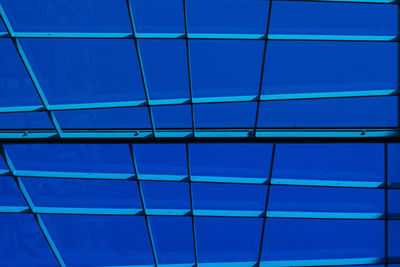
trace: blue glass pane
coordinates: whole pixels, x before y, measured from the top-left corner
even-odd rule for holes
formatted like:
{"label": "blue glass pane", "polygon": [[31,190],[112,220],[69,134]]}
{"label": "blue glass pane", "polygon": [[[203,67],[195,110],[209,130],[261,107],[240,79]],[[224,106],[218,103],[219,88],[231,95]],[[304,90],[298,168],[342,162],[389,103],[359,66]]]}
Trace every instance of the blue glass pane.
{"label": "blue glass pane", "polygon": [[129,0],[132,5],[132,9],[137,33],[185,33],[184,19],[183,6],[183,0]]}
{"label": "blue glass pane", "polygon": [[2,3],[15,31],[52,32],[131,32],[129,17],[125,1],[119,0],[80,0],[72,3],[67,0],[37,0],[33,1],[27,0],[3,0]]}
{"label": "blue glass pane", "polygon": [[14,165],[17,170],[34,170],[49,171],[80,172],[99,173],[97,172],[112,173],[129,173],[134,174],[134,170],[128,145],[124,144],[104,144],[100,145],[94,144],[25,144],[23,145],[6,145],[5,147]]}
{"label": "blue glass pane", "polygon": [[274,101],[262,102],[260,105],[258,127],[263,128],[273,128],[286,127],[290,128],[303,127],[354,127],[397,127],[397,96],[389,97],[375,97],[353,98],[331,99],[298,100],[290,101]]}
{"label": "blue glass pane", "polygon": [[22,178],[23,183],[35,205],[41,207],[65,207],[88,208],[123,208],[142,209],[136,181],[90,180],[66,179],[36,178]]}
{"label": "blue glass pane", "polygon": [[385,253],[384,244],[384,221],[374,220],[329,220],[307,219],[270,219],[266,221],[262,254],[262,261],[275,260],[303,260],[360,258],[384,257]]}
{"label": "blue glass pane", "polygon": [[139,174],[168,174],[183,175],[187,176],[187,169],[186,148],[184,144],[134,144],[133,148],[135,155],[136,162]]}
{"label": "blue glass pane", "polygon": [[267,192],[267,185],[251,185],[229,184],[201,183],[192,183],[193,204],[195,209],[212,210],[239,210],[260,211],[264,211]]}
{"label": "blue glass pane", "polygon": [[259,87],[264,42],[260,40],[189,40],[191,67],[192,83],[193,97],[239,96],[257,95]]}
{"label": "blue glass pane", "polygon": [[165,99],[188,98],[190,94],[189,86],[186,47],[185,40],[175,40],[143,39],[138,41],[142,56],[143,66],[150,97],[150,99]]}
{"label": "blue glass pane", "polygon": [[398,68],[396,59],[398,54],[396,43],[385,42],[336,42],[284,41],[269,41],[266,55],[262,94],[306,93],[323,92],[348,91],[373,90],[389,90],[396,89],[398,80],[397,76]]}
{"label": "blue glass pane", "polygon": [[0,214],[0,232],[2,233],[2,237],[0,240],[0,265],[5,266],[58,266],[57,262],[54,257],[33,216],[29,214]]}
{"label": "blue glass pane", "polygon": [[400,256],[400,220],[389,220],[388,223],[388,257],[395,257],[399,258]]}
{"label": "blue glass pane", "polygon": [[212,104],[200,104],[194,105],[194,111],[195,127],[198,128],[254,128],[255,122],[257,103],[253,102],[246,102],[242,103],[234,103]]}
{"label": "blue glass pane", "polygon": [[12,177],[0,177],[0,206],[27,206],[26,203],[23,198],[22,195],[17,186],[16,183]]}
{"label": "blue glass pane", "polygon": [[46,112],[31,112],[27,113],[0,113],[0,129],[52,129],[54,128]]}
{"label": "blue glass pane", "polygon": [[0,170],[7,171],[8,171],[8,168],[3,159],[4,158],[0,156]]}
{"label": "blue glass pane", "polygon": [[355,3],[304,2],[280,1],[274,1],[272,5],[269,33],[276,34],[300,34],[357,35],[376,35],[397,36],[397,9],[395,5],[377,4],[376,5]]}
{"label": "blue glass pane", "polygon": [[351,212],[360,213],[358,212],[380,213],[384,213],[384,190],[376,189],[337,188],[321,187],[286,186],[285,186],[271,186],[268,203],[268,210],[273,211],[323,212]]}
{"label": "blue glass pane", "polygon": [[230,144],[190,144],[189,147],[191,170],[191,175],[208,176],[237,177],[260,178],[268,178],[272,152],[272,144],[267,144],[232,143]]}
{"label": "blue glass pane", "polygon": [[185,129],[192,128],[191,109],[190,105],[173,105],[169,106],[153,106],[152,109],[155,126],[158,129],[184,128]]}
{"label": "blue glass pane", "polygon": [[205,217],[195,217],[196,242],[198,255],[198,259],[200,263],[233,262],[246,262],[250,267],[257,262],[259,250],[262,226],[262,218],[227,218]]}
{"label": "blue glass pane", "polygon": [[190,209],[190,199],[188,183],[182,182],[166,182],[146,181],[142,181],[141,183],[143,191],[143,195],[147,210],[148,209]]}
{"label": "blue glass pane", "polygon": [[[40,105],[41,103],[33,85],[11,40],[5,38],[0,40],[0,56],[2,60],[0,62],[0,106],[12,106],[35,105]],[[0,33],[2,30],[0,24]]]}
{"label": "blue glass pane", "polygon": [[189,267],[195,263],[194,255],[192,221],[190,217],[173,217],[163,216],[159,217],[155,216],[149,216],[149,222],[152,232],[159,264],[188,264]]}
{"label": "blue glass pane", "polygon": [[29,60],[48,99],[51,104],[106,102],[118,101],[141,100],[145,100],[143,85],[134,44],[133,40],[125,39],[25,39],[21,41]]}
{"label": "blue glass pane", "polygon": [[55,115],[61,127],[65,129],[119,129],[123,128],[128,129],[147,129],[151,128],[149,115],[147,107],[136,107],[134,108],[124,108],[80,110],[58,111],[54,112]]}
{"label": "blue glass pane", "polygon": [[104,216],[82,215],[42,215],[44,222],[67,266],[74,265],[88,266],[125,265],[153,264],[152,253],[144,218],[140,216]]}
{"label": "blue glass pane", "polygon": [[187,0],[187,11],[188,29],[190,33],[231,33],[254,34],[265,34],[267,25],[267,21],[269,1],[249,0],[238,0],[234,1],[226,0]]}
{"label": "blue glass pane", "polygon": [[396,214],[396,218],[399,217],[400,217],[400,190],[396,189],[392,190],[388,190],[388,213],[391,214]]}
{"label": "blue glass pane", "polygon": [[7,32],[6,27],[4,25],[2,20],[0,20],[0,32],[5,32],[3,33]]}
{"label": "blue glass pane", "polygon": [[388,182],[394,184],[400,185],[400,163],[399,165],[400,159],[400,144],[388,144]]}
{"label": "blue glass pane", "polygon": [[351,181],[384,181],[384,148],[383,144],[363,144],[277,144],[276,148],[274,164],[272,176],[276,178],[301,179],[307,179]]}

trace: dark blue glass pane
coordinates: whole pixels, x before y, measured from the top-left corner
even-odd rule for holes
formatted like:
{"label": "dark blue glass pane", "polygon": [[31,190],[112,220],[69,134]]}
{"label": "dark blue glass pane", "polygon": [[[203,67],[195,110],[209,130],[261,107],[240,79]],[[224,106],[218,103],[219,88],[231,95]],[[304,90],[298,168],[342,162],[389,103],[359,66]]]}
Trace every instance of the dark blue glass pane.
{"label": "dark blue glass pane", "polygon": [[266,55],[262,94],[307,93],[345,91],[378,90],[396,90],[398,81],[398,68],[396,59],[398,54],[396,42],[354,42],[280,41],[269,41]]}
{"label": "dark blue glass pane", "polygon": [[193,97],[241,96],[257,95],[259,87],[264,42],[260,40],[189,40],[191,67]]}
{"label": "dark blue glass pane", "polygon": [[184,144],[134,144],[133,147],[134,152],[139,174],[164,174],[187,175],[187,169],[186,148]]}
{"label": "dark blue glass pane", "polygon": [[129,173],[134,174],[134,170],[128,145],[124,144],[105,144],[101,145],[93,144],[26,144],[22,145],[6,145],[5,147],[14,165],[17,170],[30,170],[75,172],[104,173]]}
{"label": "dark blue glass pane", "polygon": [[235,143],[230,144],[190,144],[189,147],[191,170],[191,175],[208,176],[237,177],[260,178],[268,178],[272,152],[272,144],[253,144],[245,143],[241,144]]}
{"label": "dark blue glass pane", "polygon": [[277,144],[272,177],[277,178],[300,179],[307,179],[351,181],[384,181],[384,148],[383,144]]}
{"label": "dark blue glass pane", "polygon": [[105,216],[83,215],[42,215],[44,222],[65,262],[69,266],[88,266],[99,265],[103,266],[110,265],[138,265],[153,264],[152,254],[145,221],[142,216]]}
{"label": "dark blue glass pane", "polygon": [[257,262],[259,250],[262,226],[262,218],[227,218],[205,217],[195,217],[196,241],[199,263],[233,262],[243,262],[249,266],[251,266]]}
{"label": "dark blue glass pane", "polygon": [[192,266],[195,262],[194,255],[192,220],[190,217],[149,216],[149,223],[152,230],[153,238],[159,264],[188,264],[188,266]]}
{"label": "dark blue glass pane", "polygon": [[0,265],[5,266],[58,266],[57,262],[52,253],[33,216],[29,214],[0,214],[0,230],[1,234],[0,245]]}
{"label": "dark blue glass pane", "polygon": [[31,112],[27,113],[0,113],[0,129],[54,129],[54,128],[46,112]]}
{"label": "dark blue glass pane", "polygon": [[353,98],[329,99],[300,100],[284,101],[274,101],[262,102],[260,105],[258,127],[263,128],[273,128],[286,127],[290,128],[305,127],[312,127],[316,128],[321,127],[393,127],[397,127],[397,97],[393,96],[387,97],[375,97]]}
{"label": "dark blue glass pane", "polygon": [[150,99],[165,99],[188,98],[190,94],[188,76],[188,72],[186,52],[186,45],[184,40],[178,40],[142,39],[138,40],[143,62],[143,66],[150,97]]}
{"label": "dark blue glass pane", "polygon": [[142,209],[136,181],[90,180],[66,179],[34,178],[22,178],[23,183],[35,205],[41,207],[65,207],[88,208],[123,208]]}
{"label": "dark blue glass pane", "polygon": [[267,186],[263,185],[251,185],[229,184],[201,183],[192,183],[193,204],[195,209],[212,210],[239,210],[260,211],[264,211],[267,192]]}
{"label": "dark blue glass pane", "polygon": [[134,44],[133,40],[125,39],[56,39],[25,39],[21,41],[29,60],[48,99],[51,104],[84,103],[141,100],[145,100],[143,85]]}
{"label": "dark blue glass pane", "polygon": [[329,260],[334,259],[385,257],[384,240],[384,221],[374,220],[329,220],[307,219],[273,219],[269,218],[266,222],[265,229],[262,256],[262,261],[275,260],[311,260],[324,259]]}
{"label": "dark blue glass pane", "polygon": [[142,181],[141,183],[143,191],[144,200],[146,204],[146,208],[151,209],[190,209],[190,202],[189,187],[187,183],[183,182],[166,182],[146,181]]}
{"label": "dark blue glass pane", "polygon": [[257,103],[253,102],[246,102],[242,103],[234,103],[212,104],[200,104],[194,105],[194,113],[195,127],[198,128],[254,128],[255,122]]}
{"label": "dark blue glass pane", "polygon": [[384,190],[378,189],[367,189],[345,188],[314,187],[292,186],[271,186],[268,203],[268,210],[273,211],[323,212],[351,212],[360,213],[358,212],[380,213],[384,213]]}
{"label": "dark blue glass pane", "polygon": [[153,106],[152,109],[153,116],[156,128],[159,129],[183,128],[185,129],[192,128],[191,109],[190,105],[172,105],[170,106]]}
{"label": "dark blue glass pane", "polygon": [[400,220],[389,220],[388,223],[388,257],[395,257],[398,259],[400,256]]}
{"label": "dark blue glass pane", "polygon": [[16,183],[12,177],[0,177],[0,206],[27,206],[26,203],[23,198],[22,195],[17,186]]}
{"label": "dark blue glass pane", "polygon": [[400,144],[388,144],[388,182],[394,184],[400,185],[400,163],[399,165],[400,159]]}
{"label": "dark blue glass pane", "polygon": [[128,10],[125,1],[121,0],[80,0],[72,3],[68,0],[37,0],[33,1],[27,0],[3,0],[2,3],[15,31],[52,32],[131,32]]}
{"label": "dark blue glass pane", "polygon": [[54,112],[57,119],[60,124],[61,128],[66,129],[119,129],[123,128],[128,129],[149,129],[151,128],[148,110],[146,107],[136,107],[132,108],[124,108],[80,110],[58,111]]}
{"label": "dark blue glass pane", "polygon": [[183,6],[183,0],[129,0],[132,5],[132,9],[137,33],[185,33],[184,19]]}
{"label": "dark blue glass pane", "polygon": [[[5,38],[0,40],[0,70],[1,68],[0,77],[0,106],[12,106],[35,105],[40,105],[41,103],[33,85],[11,40]],[[0,33],[2,30],[0,24]]]}
{"label": "dark blue glass pane", "polygon": [[396,218],[399,217],[400,219],[400,204],[399,206],[400,200],[400,191],[399,189],[395,189],[393,190],[388,190],[388,213],[391,214],[396,214]]}
{"label": "dark blue glass pane", "polygon": [[377,4],[376,5],[355,3],[303,2],[281,1],[274,1],[272,5],[269,34],[317,34],[326,35],[376,35],[397,36],[397,9],[395,5]]}
{"label": "dark blue glass pane", "polygon": [[266,30],[269,2],[270,1],[248,0],[238,0],[234,1],[226,0],[187,0],[187,9],[188,29],[190,33],[228,33],[251,34],[265,34]]}

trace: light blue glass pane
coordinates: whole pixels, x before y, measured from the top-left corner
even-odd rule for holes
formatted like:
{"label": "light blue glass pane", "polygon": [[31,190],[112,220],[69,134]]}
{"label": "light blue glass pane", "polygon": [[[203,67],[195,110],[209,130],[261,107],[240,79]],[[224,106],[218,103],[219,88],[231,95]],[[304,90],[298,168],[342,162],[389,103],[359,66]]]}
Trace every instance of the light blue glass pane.
{"label": "light blue glass pane", "polygon": [[138,169],[139,174],[166,174],[187,175],[187,169],[186,148],[184,144],[133,144],[133,148]]}
{"label": "light blue glass pane", "polygon": [[311,2],[273,1],[272,6],[269,33],[276,34],[302,34],[361,35],[376,35],[397,36],[397,10],[396,5],[377,4],[373,5],[369,4],[351,3]]}
{"label": "light blue glass pane", "polygon": [[255,262],[257,261],[260,244],[262,225],[262,218],[227,218],[205,217],[196,217],[195,220],[196,240],[199,263],[232,262]]}
{"label": "light blue glass pane", "polygon": [[149,216],[149,222],[152,232],[159,264],[188,264],[189,267],[195,263],[194,255],[193,234],[191,217]]}
{"label": "light blue glass pane", "polygon": [[383,144],[277,144],[273,170],[272,175],[275,178],[300,179],[306,179],[352,181],[378,181],[383,182],[384,178],[384,148]]}
{"label": "light blue glass pane", "polygon": [[392,144],[388,144],[388,182],[391,183],[399,183],[400,185],[400,163],[399,165],[400,159],[400,144],[394,143]]}
{"label": "light blue glass pane", "polygon": [[260,40],[189,40],[193,97],[234,96],[238,96],[257,95],[259,88],[264,42]]}
{"label": "light blue glass pane", "polygon": [[30,62],[49,101],[52,104],[84,103],[141,100],[145,99],[142,80],[139,67],[134,41],[127,39],[25,39],[21,41]]}
{"label": "light blue glass pane", "polygon": [[143,62],[143,66],[149,92],[150,99],[165,99],[188,98],[190,94],[188,77],[187,56],[185,40],[171,40],[149,39],[141,39],[143,40],[138,40]]}
{"label": "light blue glass pane", "polygon": [[121,208],[142,209],[136,181],[90,180],[68,179],[34,178],[22,178],[23,183],[35,205],[39,207],[63,207],[86,208]]}
{"label": "light blue glass pane", "polygon": [[183,0],[129,0],[132,5],[133,14],[137,33],[185,33],[184,19],[183,6]]}
{"label": "light blue glass pane", "polygon": [[141,181],[143,192],[144,200],[146,204],[146,208],[151,209],[190,209],[190,199],[188,183],[184,182],[167,182],[145,181]]}
{"label": "light blue glass pane", "polygon": [[257,103],[253,102],[246,102],[242,103],[234,103],[212,104],[200,104],[194,105],[194,115],[196,129],[197,128],[254,128],[255,122]]}
{"label": "light blue glass pane", "polygon": [[400,190],[396,189],[392,190],[388,190],[388,213],[391,214],[399,214],[400,216]]}
{"label": "light blue glass pane", "polygon": [[330,99],[299,100],[289,101],[274,101],[262,102],[260,106],[258,125],[261,128],[275,128],[286,127],[290,128],[305,127],[348,127],[352,128],[365,127],[397,127],[397,96],[389,97],[376,97],[354,98]]}
{"label": "light blue glass pane", "polygon": [[57,262],[52,253],[33,216],[29,214],[0,214],[0,230],[2,237],[0,240],[0,265],[5,266],[58,266]]}
{"label": "light blue glass pane", "polygon": [[27,206],[26,203],[23,198],[22,195],[17,186],[16,183],[12,177],[0,177],[0,206]]}
{"label": "light blue glass pane", "polygon": [[278,186],[272,185],[270,191],[268,205],[268,211],[287,211],[310,212],[351,212],[360,213],[364,212],[375,213],[384,213],[384,190],[378,189],[369,189],[314,187],[284,186]]}
{"label": "light blue glass pane", "polygon": [[266,222],[263,243],[262,260],[306,260],[329,259],[363,258],[380,257],[385,257],[384,234],[384,221],[374,220],[329,220],[307,219],[273,219],[269,218]]}
{"label": "light blue glass pane", "polygon": [[226,0],[187,0],[187,11],[188,29],[190,33],[232,33],[255,34],[265,34],[267,25],[269,1],[249,0],[238,0],[234,1]]}
{"label": "light blue glass pane", "polygon": [[28,129],[26,130],[35,129],[52,129],[54,128],[46,112],[31,112],[27,113],[0,113],[0,129]]}
{"label": "light blue glass pane", "polygon": [[67,0],[37,0],[33,1],[27,0],[3,0],[2,3],[15,31],[52,32],[131,32],[128,11],[124,0],[80,0],[72,3]]}
{"label": "light blue glass pane", "polygon": [[262,178],[268,178],[272,152],[272,144],[267,144],[232,143],[230,144],[190,144],[189,147],[191,170],[191,175],[208,176],[237,177]]}
{"label": "light blue glass pane", "polygon": [[29,170],[78,172],[129,173],[134,174],[134,170],[128,145],[124,144],[36,144],[21,144],[16,145],[4,145],[14,165],[17,170]]}
{"label": "light blue glass pane", "polygon": [[388,223],[388,257],[400,257],[400,220],[389,220]]}
{"label": "light blue glass pane", "polygon": [[137,107],[133,108],[124,108],[102,109],[81,110],[59,111],[54,112],[57,119],[60,124],[61,128],[68,129],[77,129],[75,128],[84,129],[119,129],[123,128],[128,129],[147,129],[151,128],[148,110],[146,107]]}
{"label": "light blue glass pane", "polygon": [[[33,85],[15,48],[11,40],[5,38],[0,40],[0,70],[1,68],[0,77],[0,106],[12,106],[35,105],[40,105],[41,103]],[[2,30],[0,24],[0,33]]]}
{"label": "light blue glass pane", "polygon": [[156,129],[170,129],[181,128],[185,129],[192,128],[191,111],[191,107],[188,105],[173,105],[169,106],[153,106],[152,109]]}
{"label": "light blue glass pane", "polygon": [[355,42],[313,41],[269,41],[267,47],[262,93],[263,94],[305,93],[324,92],[370,90],[389,90],[396,89],[398,81],[397,50],[397,44],[392,42]]}
{"label": "light blue glass pane", "polygon": [[260,211],[264,211],[267,192],[267,185],[250,185],[230,184],[196,183],[192,183],[193,204],[195,209],[216,210],[241,210]]}
{"label": "light blue glass pane", "polygon": [[144,217],[140,216],[105,216],[83,215],[42,215],[45,224],[66,264],[74,266],[91,266],[95,265],[99,266],[116,265],[138,265],[153,264],[152,254]]}

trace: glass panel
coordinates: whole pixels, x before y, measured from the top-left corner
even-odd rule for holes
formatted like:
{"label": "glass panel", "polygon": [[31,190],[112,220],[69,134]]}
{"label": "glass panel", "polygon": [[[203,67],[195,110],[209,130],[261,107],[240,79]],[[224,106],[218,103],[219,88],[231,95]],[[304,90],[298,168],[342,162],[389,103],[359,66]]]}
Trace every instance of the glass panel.
{"label": "glass panel", "polygon": [[141,51],[143,66],[150,97],[150,99],[165,99],[188,98],[190,94],[188,76],[188,72],[186,52],[186,45],[185,40],[180,40],[140,39],[138,45]]}
{"label": "glass panel", "polygon": [[0,32],[7,32],[6,27],[4,25],[2,20],[0,20]]}
{"label": "glass panel", "polygon": [[149,216],[149,222],[152,232],[159,264],[185,264],[192,265],[195,263],[194,252],[192,222],[191,218],[189,217]]}
{"label": "glass panel", "polygon": [[393,144],[388,144],[388,152],[387,150],[388,156],[388,183],[394,186],[400,187],[400,166],[399,162],[400,158],[400,144],[395,143]]}
{"label": "glass panel", "polygon": [[37,0],[33,1],[27,0],[4,0],[2,3],[7,14],[15,31],[52,32],[131,32],[129,17],[126,5],[124,1],[103,0],[80,0],[72,3],[67,0]]}
{"label": "glass panel", "polygon": [[22,196],[22,195],[17,186],[16,183],[12,177],[0,177],[0,206],[27,206],[25,201]]}
{"label": "glass panel", "polygon": [[265,34],[267,26],[267,21],[269,1],[247,0],[237,0],[233,1],[225,0],[187,0],[187,8],[188,30],[192,33],[231,33],[254,34]]}
{"label": "glass panel", "polygon": [[258,125],[261,128],[265,127],[280,128],[315,127],[313,128],[324,127],[340,127],[344,128],[369,127],[397,127],[397,96],[389,97],[375,97],[353,98],[331,99],[298,100],[290,101],[275,101],[261,102],[260,107]]}
{"label": "glass panel", "polygon": [[285,144],[281,143],[276,145],[275,157],[272,177],[276,178],[303,179],[336,180],[345,181],[378,181],[383,182],[384,178],[384,148],[383,144]]}
{"label": "glass panel", "polygon": [[384,257],[385,253],[384,238],[384,221],[376,220],[328,220],[306,219],[273,219],[269,218],[266,222],[263,242],[262,261],[275,260],[312,260],[323,259],[330,260],[335,259]]}
{"label": "glass panel", "polygon": [[[345,42],[323,41],[269,41],[267,48],[263,83],[262,88],[262,94],[308,93],[346,91],[379,90],[396,90],[398,81],[398,68],[396,59],[398,54],[396,42]],[[320,3],[309,3],[314,5]]]}
{"label": "glass panel", "polygon": [[125,39],[24,39],[21,41],[29,60],[50,103],[51,104],[65,104],[141,100],[145,100],[143,85],[134,44],[133,40]]}
{"label": "glass panel", "polygon": [[0,230],[1,234],[0,245],[0,259],[1,265],[6,266],[58,266],[58,264],[52,253],[33,216],[29,214],[0,214]]}
{"label": "glass panel", "polygon": [[396,218],[400,218],[400,204],[399,206],[400,200],[400,190],[396,189],[392,190],[388,190],[388,213],[391,215],[395,216]]}
{"label": "glass panel", "polygon": [[389,220],[388,223],[388,236],[387,234],[388,240],[388,257],[395,257],[398,259],[400,256],[400,220]]}
{"label": "glass panel", "polygon": [[262,218],[227,218],[205,217],[195,217],[196,242],[198,253],[198,259],[200,263],[233,262],[243,262],[248,264],[249,266],[256,263],[259,251],[262,226]]}
{"label": "glass panel", "polygon": [[264,41],[258,40],[189,40],[191,67],[193,97],[242,96],[257,95],[259,90],[260,76],[261,70]]}
{"label": "glass panel", "polygon": [[67,265],[81,265],[85,266],[102,265],[138,265],[153,264],[153,258],[145,221],[143,216],[106,216],[84,215],[41,215],[59,251]]}
{"label": "glass panel", "polygon": [[352,35],[380,35],[397,36],[397,10],[395,5],[377,4],[373,5],[369,4],[350,3],[309,2],[273,1],[272,6],[269,33],[276,34],[291,34]]}
{"label": "glass panel", "polygon": [[153,106],[152,109],[156,129],[173,129],[180,128],[187,129],[192,128],[191,109],[190,105],[174,105],[170,106]]}
{"label": "glass panel", "polygon": [[190,199],[188,183],[184,182],[166,182],[146,181],[142,181],[141,183],[143,191],[144,200],[147,209],[185,209],[190,210]]}
{"label": "glass panel", "polygon": [[30,112],[28,113],[0,113],[0,129],[25,129],[29,130],[36,129],[54,129],[54,128],[46,112]]}

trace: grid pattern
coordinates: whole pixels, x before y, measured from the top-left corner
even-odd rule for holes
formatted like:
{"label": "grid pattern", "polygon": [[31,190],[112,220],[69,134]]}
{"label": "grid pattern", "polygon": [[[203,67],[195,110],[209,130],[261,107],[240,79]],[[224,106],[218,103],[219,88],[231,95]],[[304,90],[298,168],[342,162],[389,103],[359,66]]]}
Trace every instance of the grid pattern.
{"label": "grid pattern", "polygon": [[351,137],[359,136],[372,137],[395,136],[398,132],[398,3],[390,0],[362,1],[267,1],[254,0],[226,1],[175,0],[166,2],[155,0],[82,1],[74,4],[61,0],[54,1],[0,0],[0,51],[3,57],[0,91],[4,96],[0,103],[1,138],[126,138],[159,137]]}
{"label": "grid pattern", "polygon": [[0,226],[5,239],[0,245],[0,264],[4,266],[13,265],[67,266],[74,265],[129,266],[136,265],[211,266],[357,266],[361,265],[394,266],[400,263],[400,226],[399,222],[400,174],[399,164],[400,145],[392,143],[272,143],[228,143],[210,144],[177,143],[173,144],[21,144],[1,146],[0,178]]}

